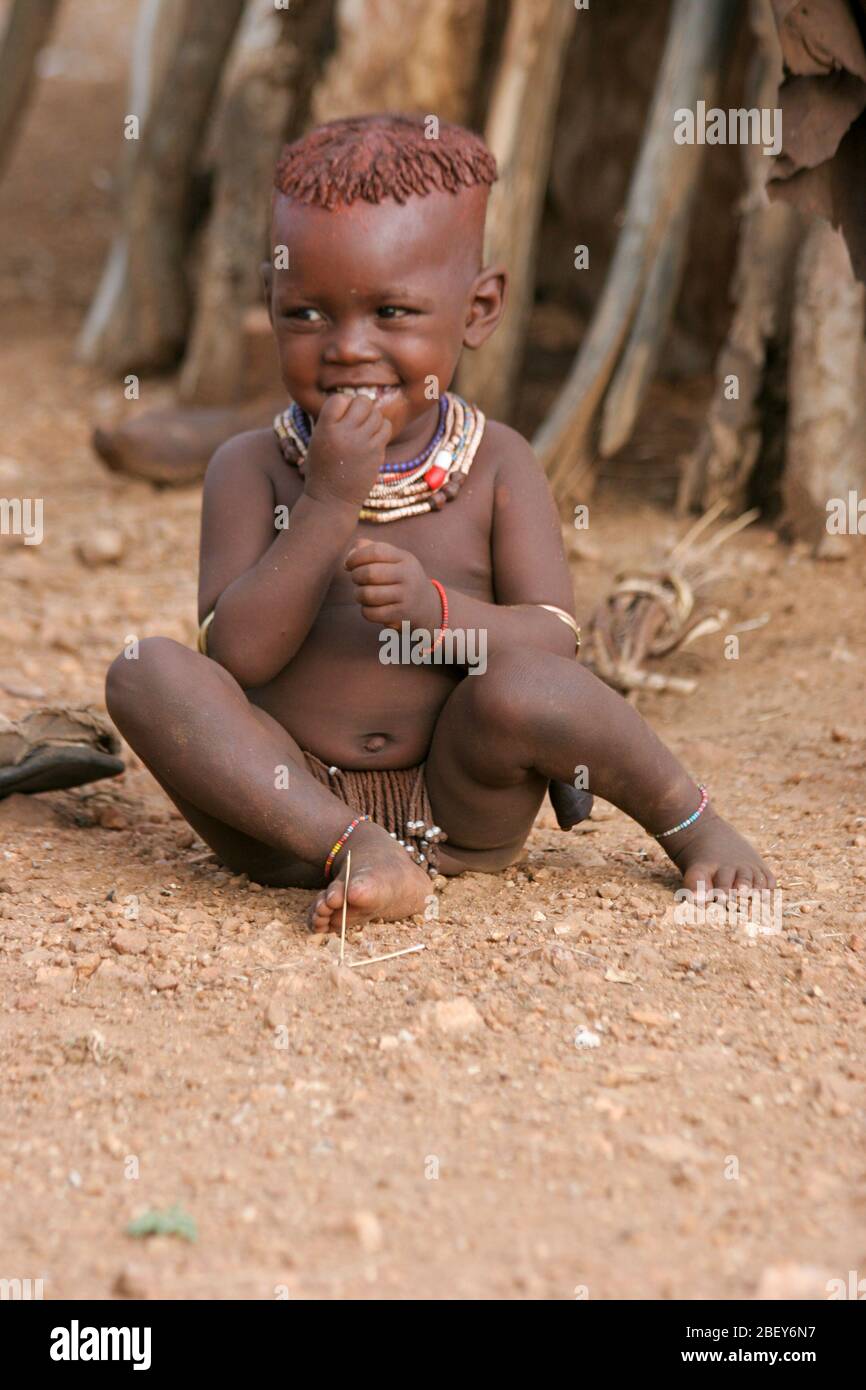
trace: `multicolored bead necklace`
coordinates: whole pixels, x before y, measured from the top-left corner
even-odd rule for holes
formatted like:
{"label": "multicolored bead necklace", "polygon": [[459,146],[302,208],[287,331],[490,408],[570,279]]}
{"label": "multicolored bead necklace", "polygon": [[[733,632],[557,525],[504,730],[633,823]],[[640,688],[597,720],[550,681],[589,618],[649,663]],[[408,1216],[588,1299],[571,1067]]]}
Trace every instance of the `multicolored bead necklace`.
{"label": "multicolored bead necklace", "polygon": [[[470,469],[483,435],[485,417],[478,407],[470,405],[457,394],[447,393],[440,398],[437,428],[429,444],[412,460],[384,465],[359,514],[361,521],[385,523],[439,509],[455,497]],[[309,417],[294,402],[274,419],[274,429],[284,457],[303,474],[303,462],[310,444],[312,429]]]}

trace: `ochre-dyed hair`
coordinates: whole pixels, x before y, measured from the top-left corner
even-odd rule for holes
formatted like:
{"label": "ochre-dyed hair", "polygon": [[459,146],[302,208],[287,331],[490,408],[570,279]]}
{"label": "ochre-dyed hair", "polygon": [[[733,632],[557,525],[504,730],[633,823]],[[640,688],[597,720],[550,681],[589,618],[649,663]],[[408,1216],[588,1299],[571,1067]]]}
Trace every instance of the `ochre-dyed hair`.
{"label": "ochre-dyed hair", "polygon": [[336,120],[315,129],[284,148],[275,172],[274,189],[299,201],[328,209],[362,200],[376,204],[391,196],[400,204],[415,194],[422,196],[436,190],[457,193],[464,187],[491,185],[497,178],[496,161],[480,137],[467,129],[440,121],[436,138],[426,136],[426,117],[384,114]]}

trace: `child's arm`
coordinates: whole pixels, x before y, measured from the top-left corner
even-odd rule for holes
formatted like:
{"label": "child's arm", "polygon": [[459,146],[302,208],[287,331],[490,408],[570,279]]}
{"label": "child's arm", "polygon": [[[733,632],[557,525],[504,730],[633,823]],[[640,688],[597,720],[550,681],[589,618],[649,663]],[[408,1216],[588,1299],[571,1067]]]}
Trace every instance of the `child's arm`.
{"label": "child's arm", "polygon": [[572,585],[563,547],[560,521],[544,474],[527,442],[505,425],[488,425],[498,455],[491,543],[495,603],[487,603],[449,586],[446,574],[427,574],[412,553],[373,542],[357,546],[346,561],[356,583],[364,617],[381,626],[398,628],[403,618],[431,632],[440,625],[441,602],[430,580],[438,579],[446,586],[450,628],[486,630],[488,656],[500,649],[538,648],[567,657],[575,656],[575,635],[557,615],[534,605],[551,604],[574,616]]}
{"label": "child's arm", "polygon": [[289,527],[275,531],[275,488],[257,449],[271,447],[249,435],[231,440],[217,451],[209,468],[204,488],[199,589],[199,618],[215,613],[207,634],[208,655],[225,667],[244,687],[260,686],[276,676],[295,655],[311,628],[334,573],[357,526],[358,511],[383,458],[390,427],[369,399],[335,396],[321,411],[307,455],[305,484],[291,510]]}

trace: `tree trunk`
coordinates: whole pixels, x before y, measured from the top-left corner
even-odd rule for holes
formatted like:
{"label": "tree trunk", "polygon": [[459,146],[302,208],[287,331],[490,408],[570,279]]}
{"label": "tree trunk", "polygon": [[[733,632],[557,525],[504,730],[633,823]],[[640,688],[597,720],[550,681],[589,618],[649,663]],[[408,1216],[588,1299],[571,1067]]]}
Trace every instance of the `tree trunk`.
{"label": "tree trunk", "polygon": [[534,289],[535,248],[548,176],[551,145],[564,59],[576,11],[559,0],[514,0],[492,96],[485,137],[499,164],[499,179],[490,196],[485,257],[488,264],[507,263],[510,273],[507,312],[495,335],[480,351],[463,359],[459,378],[460,390],[470,399],[478,402],[489,415],[507,418],[521,361]]}
{"label": "tree trunk", "polygon": [[434,115],[454,122],[464,121],[470,106],[481,42],[486,0],[337,0],[338,39],[336,52],[326,67],[313,98],[313,118],[318,123],[346,116],[389,110]]}
{"label": "tree trunk", "polygon": [[[771,472],[777,473],[782,457],[784,430],[784,399],[793,272],[803,227],[798,214],[782,204],[752,209],[743,223],[733,286],[736,307],[727,339],[717,358],[715,390],[699,444],[683,461],[678,498],[678,511],[704,510],[723,498],[735,512],[747,504],[749,483],[759,457],[776,456]],[[771,362],[776,368],[767,374]]]}
{"label": "tree trunk", "polygon": [[26,108],[33,82],[37,57],[50,32],[58,6],[58,0],[14,0],[0,44],[0,174],[11,157],[18,126]]}
{"label": "tree trunk", "polygon": [[[175,43],[161,73],[156,73],[150,104],[143,121],[138,110],[128,113],[140,119],[139,135],[133,155],[126,162],[121,181],[121,231],[111,251],[104,275],[78,344],[79,356],[114,373],[167,367],[177,359],[185,338],[189,314],[189,297],[184,268],[191,179],[208,115],[228,50],[246,0],[223,0],[219,6],[205,7],[196,0],[181,0]],[[174,0],[163,0],[170,9]]]}
{"label": "tree trunk", "polygon": [[[646,336],[650,328],[657,345],[674,299],[670,279],[680,257],[666,246],[667,237],[685,234],[675,226],[687,203],[698,165],[690,146],[676,144],[673,137],[673,113],[680,108],[694,108],[713,74],[718,73],[736,8],[735,0],[675,0],[662,62],[637,164],[631,181],[622,228],[602,295],[569,377],[534,443],[549,472],[556,494],[563,498],[584,494],[592,479],[588,445],[593,421],[637,314],[637,333],[607,422],[608,444],[622,444],[648,380],[639,360],[649,351]],[[643,313],[638,312],[649,288],[649,299]],[[668,263],[653,269],[660,255]]]}
{"label": "tree trunk", "polygon": [[[128,110],[137,114],[143,127],[150,111],[154,96],[159,90],[179,38],[183,16],[183,0],[141,0],[136,20],[130,61]],[[125,154],[132,158],[138,148],[135,142],[126,142]]]}
{"label": "tree trunk", "polygon": [[[683,459],[677,510],[705,510],[721,500],[737,511],[746,504],[750,481],[760,458],[765,479],[765,500],[769,496],[783,467],[789,325],[793,274],[804,222],[791,209],[768,203],[765,186],[770,164],[759,145],[745,145],[742,151],[746,188],[732,295],[736,307],[726,339],[716,361],[716,385],[704,428],[696,448]],[[756,39],[755,57],[744,97],[746,106],[775,109],[782,76],[782,53],[770,0],[752,0],[751,23]]]}
{"label": "tree trunk", "polygon": [[815,543],[819,553],[828,552],[828,501],[839,498],[847,505],[849,491],[859,494],[866,488],[866,348],[864,341],[866,290],[854,276],[843,236],[822,219],[814,220],[805,238],[797,261],[791,332],[787,450],[782,490],[785,508],[784,525],[789,534]]}
{"label": "tree trunk", "polygon": [[244,314],[260,293],[260,264],[266,253],[273,169],[288,129],[299,126],[310,84],[305,75],[311,67],[310,53],[321,46],[323,33],[331,19],[331,6],[326,3],[296,12],[275,10],[273,0],[251,0],[224,78],[222,106],[217,119],[217,159],[215,199],[205,238],[198,277],[195,316],[179,385],[180,402],[207,405],[234,403],[242,395],[244,382]]}

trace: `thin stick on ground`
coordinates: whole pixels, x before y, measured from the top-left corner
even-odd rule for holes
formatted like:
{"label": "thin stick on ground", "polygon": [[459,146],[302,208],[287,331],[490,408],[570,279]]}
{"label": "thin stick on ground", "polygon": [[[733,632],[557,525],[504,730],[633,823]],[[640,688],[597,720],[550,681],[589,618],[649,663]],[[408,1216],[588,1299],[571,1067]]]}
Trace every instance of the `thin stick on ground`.
{"label": "thin stick on ground", "polygon": [[358,961],[348,963],[347,968],[356,968],[393,959],[410,953],[422,951],[426,948],[424,944],[417,944],[412,946],[393,952]]}
{"label": "thin stick on ground", "polygon": [[340,951],[340,965],[344,963],[346,925],[347,918],[348,897],[351,868],[351,850],[348,849],[346,863],[346,878],[344,888],[344,898],[342,908]]}

